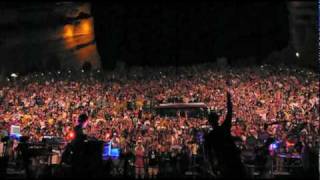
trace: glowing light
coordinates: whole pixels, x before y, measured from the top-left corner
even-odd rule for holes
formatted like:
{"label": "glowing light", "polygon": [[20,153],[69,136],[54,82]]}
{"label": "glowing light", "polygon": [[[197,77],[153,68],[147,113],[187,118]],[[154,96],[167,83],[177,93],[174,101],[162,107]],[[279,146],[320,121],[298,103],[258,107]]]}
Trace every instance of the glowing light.
{"label": "glowing light", "polygon": [[75,138],[75,134],[72,130],[68,135],[67,137],[70,141],[71,140]]}
{"label": "glowing light", "polygon": [[73,37],[74,33],[74,29],[73,25],[68,25],[64,26],[64,36],[63,34],[64,38]]}
{"label": "glowing light", "polygon": [[91,23],[87,20],[83,20],[81,23],[81,29],[82,33],[81,31],[82,34],[87,34],[91,33]]}
{"label": "glowing light", "polygon": [[269,149],[271,151],[273,151],[277,149],[278,147],[278,146],[277,142],[270,144]]}
{"label": "glowing light", "polygon": [[272,150],[276,149],[276,144],[271,144],[270,147],[271,151]]}
{"label": "glowing light", "polygon": [[18,76],[18,75],[14,73],[13,72],[10,76],[14,78],[17,78]]}
{"label": "glowing light", "polygon": [[299,52],[296,52],[296,57],[299,58],[300,56]]}
{"label": "glowing light", "polygon": [[286,144],[289,148],[290,147],[294,146],[294,143],[292,142],[287,141]]}

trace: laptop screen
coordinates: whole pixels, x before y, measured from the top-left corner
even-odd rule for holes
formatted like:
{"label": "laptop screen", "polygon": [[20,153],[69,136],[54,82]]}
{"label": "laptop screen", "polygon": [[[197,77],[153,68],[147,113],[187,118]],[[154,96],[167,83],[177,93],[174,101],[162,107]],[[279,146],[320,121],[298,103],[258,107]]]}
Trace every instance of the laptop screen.
{"label": "laptop screen", "polygon": [[117,159],[120,157],[120,149],[118,148],[112,148],[112,143],[109,142],[104,144],[103,153],[102,155],[104,159],[108,158]]}
{"label": "laptop screen", "polygon": [[21,136],[20,127],[21,126],[11,125],[10,130],[10,137],[13,139],[19,140],[22,135]]}

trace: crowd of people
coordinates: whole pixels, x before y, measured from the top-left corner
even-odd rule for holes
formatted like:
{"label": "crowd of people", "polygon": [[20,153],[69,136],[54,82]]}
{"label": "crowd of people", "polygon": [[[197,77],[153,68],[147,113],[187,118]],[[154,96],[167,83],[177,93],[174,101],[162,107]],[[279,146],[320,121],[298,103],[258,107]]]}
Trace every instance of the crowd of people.
{"label": "crowd of people", "polygon": [[[282,153],[301,154],[308,149],[314,149],[318,147],[319,121],[319,85],[318,74],[309,70],[289,68],[277,68],[266,65],[260,67],[236,69],[218,70],[207,64],[187,67],[145,68],[133,68],[126,72],[119,71],[104,73],[98,71],[80,73],[80,75],[71,75],[72,72],[52,72],[33,74],[11,79],[0,86],[0,128],[9,131],[11,125],[20,125],[22,134],[30,137],[29,142],[40,142],[44,136],[54,136],[66,138],[76,125],[79,114],[86,113],[89,117],[88,125],[84,130],[87,135],[107,142],[112,141],[114,146],[120,148],[124,156],[131,153],[135,157],[136,176],[145,176],[144,169],[148,166],[148,173],[150,177],[156,176],[159,170],[173,175],[182,173],[195,164],[194,159],[202,151],[200,142],[195,134],[201,130],[207,131],[208,123],[206,116],[196,117],[190,117],[178,114],[174,117],[164,117],[154,112],[154,107],[162,103],[179,102],[204,102],[210,110],[220,113],[220,124],[224,119],[226,112],[226,80],[230,81],[229,85],[232,90],[233,114],[231,134],[239,139],[239,148],[243,153],[244,160],[249,162],[252,157],[257,155],[256,151],[270,136],[279,142],[273,152]],[[161,163],[170,164],[173,169],[167,169]],[[189,160],[189,165],[183,162]]]}

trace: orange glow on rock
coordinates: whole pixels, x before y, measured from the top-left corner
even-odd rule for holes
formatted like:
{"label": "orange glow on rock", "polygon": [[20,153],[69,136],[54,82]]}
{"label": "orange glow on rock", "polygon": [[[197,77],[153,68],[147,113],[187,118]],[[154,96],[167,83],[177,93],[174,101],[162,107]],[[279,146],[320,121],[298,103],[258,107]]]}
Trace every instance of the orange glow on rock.
{"label": "orange glow on rock", "polygon": [[91,32],[91,23],[87,20],[83,20],[81,24],[82,35],[83,34],[90,34]]}
{"label": "orange glow on rock", "polygon": [[82,20],[80,24],[80,34],[90,34],[92,33],[92,29],[91,25],[92,27],[92,22],[89,20]]}
{"label": "orange glow on rock", "polygon": [[74,33],[74,29],[73,25],[65,25],[64,28],[64,36],[63,34],[64,38],[73,37]]}

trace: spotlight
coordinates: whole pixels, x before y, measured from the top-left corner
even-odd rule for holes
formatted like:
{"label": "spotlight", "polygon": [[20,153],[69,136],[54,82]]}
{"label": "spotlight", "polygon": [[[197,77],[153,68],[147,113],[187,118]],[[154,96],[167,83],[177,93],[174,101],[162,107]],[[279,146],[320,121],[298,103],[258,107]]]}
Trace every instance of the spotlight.
{"label": "spotlight", "polygon": [[69,75],[71,72],[71,70],[68,70]]}
{"label": "spotlight", "polygon": [[84,73],[84,70],[82,68],[81,72]]}
{"label": "spotlight", "polygon": [[294,143],[289,141],[287,141],[286,144],[288,147],[293,147],[294,145]]}
{"label": "spotlight", "polygon": [[50,75],[51,75],[51,72],[47,73]]}
{"label": "spotlight", "polygon": [[58,71],[57,73],[60,74],[62,72]]}
{"label": "spotlight", "polygon": [[296,52],[296,57],[299,58],[300,56],[299,52]]}
{"label": "spotlight", "polygon": [[277,149],[278,148],[278,144],[276,143],[272,143],[271,145],[270,143],[269,150],[273,151]]}
{"label": "spotlight", "polygon": [[97,73],[100,73],[100,70],[97,70]]}
{"label": "spotlight", "polygon": [[67,139],[72,140],[75,138],[75,133],[72,131],[68,133],[70,134],[67,135]]}
{"label": "spotlight", "polygon": [[18,76],[18,75],[14,73],[13,72],[10,76],[14,78],[17,78]]}
{"label": "spotlight", "polygon": [[44,73],[41,73],[41,76],[44,76]]}

